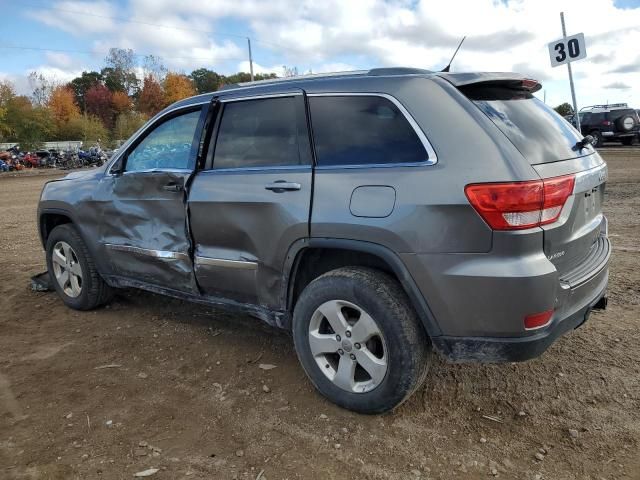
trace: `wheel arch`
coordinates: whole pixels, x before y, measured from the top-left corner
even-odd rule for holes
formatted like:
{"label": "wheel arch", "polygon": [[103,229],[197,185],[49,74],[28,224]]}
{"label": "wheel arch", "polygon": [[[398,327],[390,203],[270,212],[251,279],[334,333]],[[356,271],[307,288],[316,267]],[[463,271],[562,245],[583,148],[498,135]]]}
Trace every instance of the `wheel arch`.
{"label": "wheel arch", "polygon": [[[285,260],[285,279],[283,283],[282,302],[288,313],[287,317],[290,321],[297,297],[305,286],[320,275],[327,271],[346,266],[367,266],[381,269],[396,278],[407,295],[419,318],[427,334],[431,337],[441,335],[441,330],[433,314],[410,273],[400,258],[390,249],[382,245],[360,240],[325,238],[310,238],[300,240],[293,244],[289,251]],[[318,254],[324,261],[328,255],[333,261],[318,262],[321,266],[308,272],[307,267],[309,261],[318,260]],[[341,255],[333,256],[339,251]],[[289,323],[285,328],[291,328]]]}
{"label": "wheel arch", "polygon": [[72,214],[67,210],[59,208],[44,208],[39,211],[38,216],[38,228],[42,245],[45,249],[48,237],[53,229],[59,225],[71,223],[75,225],[76,223]]}

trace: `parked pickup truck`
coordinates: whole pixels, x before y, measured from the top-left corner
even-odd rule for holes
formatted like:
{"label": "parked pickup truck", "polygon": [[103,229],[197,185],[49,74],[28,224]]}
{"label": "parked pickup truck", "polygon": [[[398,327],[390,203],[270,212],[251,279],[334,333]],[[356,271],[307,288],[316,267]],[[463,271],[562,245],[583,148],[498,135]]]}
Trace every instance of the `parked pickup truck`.
{"label": "parked pickup truck", "polygon": [[290,330],[301,365],[317,389],[336,404],[360,412],[382,412],[397,406],[422,384],[434,350],[450,361],[504,362],[525,360],[541,354],[556,338],[584,322],[592,308],[604,307],[610,249],[602,206],[607,166],[588,140],[532,95],[541,84],[514,73],[434,73],[424,70],[395,68],[250,83],[179,101],[152,118],[104,166],[46,183],[39,203],[38,222],[51,280],[62,300],[73,309],[88,310],[107,303],[117,288],[132,287],[248,313],[280,328]]}

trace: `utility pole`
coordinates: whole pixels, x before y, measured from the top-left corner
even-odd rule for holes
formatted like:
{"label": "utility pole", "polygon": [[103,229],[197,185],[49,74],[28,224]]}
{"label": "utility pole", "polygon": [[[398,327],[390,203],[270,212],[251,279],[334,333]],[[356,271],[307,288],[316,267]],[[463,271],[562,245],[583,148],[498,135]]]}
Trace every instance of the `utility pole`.
{"label": "utility pole", "polygon": [[[574,116],[576,124],[576,129],[581,132],[580,118],[579,118],[576,98],[572,72],[571,62],[568,62],[567,65],[570,83],[570,86],[572,98],[574,112]],[[562,29],[563,38],[566,39],[566,30],[564,16],[564,12],[560,12],[560,16]]]}
{"label": "utility pole", "polygon": [[249,56],[250,70],[251,80],[253,83],[254,79],[254,75],[253,66],[252,55],[250,38],[248,37],[247,36],[248,48]]}

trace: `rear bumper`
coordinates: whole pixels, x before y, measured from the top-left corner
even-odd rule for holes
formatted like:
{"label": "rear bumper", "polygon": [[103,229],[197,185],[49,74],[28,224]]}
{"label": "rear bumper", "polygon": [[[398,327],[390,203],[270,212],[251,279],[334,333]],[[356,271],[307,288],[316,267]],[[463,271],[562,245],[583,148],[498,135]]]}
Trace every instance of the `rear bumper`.
{"label": "rear bumper", "polygon": [[[532,335],[521,337],[460,337],[442,336],[431,338],[434,346],[446,359],[452,362],[472,362],[493,363],[525,361],[541,355],[554,341],[567,332],[577,328],[585,322],[594,308],[603,308],[607,305],[605,296],[608,279],[608,267],[597,274],[589,284],[598,288],[587,297],[587,303],[580,306],[562,318],[555,317],[550,325]],[[586,289],[586,285],[575,290]]]}
{"label": "rear bumper", "polygon": [[637,131],[621,132],[606,131],[602,132],[601,131],[602,136],[608,139],[615,138],[620,138],[633,137],[638,135],[640,133]]}

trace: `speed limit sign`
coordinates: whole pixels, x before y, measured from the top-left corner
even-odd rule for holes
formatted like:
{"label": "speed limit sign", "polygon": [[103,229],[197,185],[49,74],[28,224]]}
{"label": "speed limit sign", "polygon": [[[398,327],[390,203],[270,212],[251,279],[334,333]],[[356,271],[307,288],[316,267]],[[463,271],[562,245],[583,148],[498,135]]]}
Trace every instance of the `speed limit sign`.
{"label": "speed limit sign", "polygon": [[549,53],[552,67],[563,65],[586,57],[586,50],[584,36],[583,32],[575,35],[569,36],[555,41],[548,44]]}

